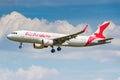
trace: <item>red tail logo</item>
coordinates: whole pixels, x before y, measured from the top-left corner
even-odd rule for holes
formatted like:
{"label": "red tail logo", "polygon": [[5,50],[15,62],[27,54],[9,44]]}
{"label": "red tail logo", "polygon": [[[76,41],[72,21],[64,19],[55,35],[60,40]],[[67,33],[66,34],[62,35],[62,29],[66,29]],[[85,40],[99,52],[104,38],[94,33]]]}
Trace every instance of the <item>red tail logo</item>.
{"label": "red tail logo", "polygon": [[106,38],[103,33],[106,28],[107,28],[110,23],[111,22],[106,22],[101,25],[100,26],[96,32],[93,34],[98,38]]}
{"label": "red tail logo", "polygon": [[107,28],[110,23],[111,22],[106,22],[101,25],[99,27],[95,33],[89,37],[87,43],[84,45],[86,46],[90,44],[91,42],[97,38],[106,38],[103,33],[106,28]]}

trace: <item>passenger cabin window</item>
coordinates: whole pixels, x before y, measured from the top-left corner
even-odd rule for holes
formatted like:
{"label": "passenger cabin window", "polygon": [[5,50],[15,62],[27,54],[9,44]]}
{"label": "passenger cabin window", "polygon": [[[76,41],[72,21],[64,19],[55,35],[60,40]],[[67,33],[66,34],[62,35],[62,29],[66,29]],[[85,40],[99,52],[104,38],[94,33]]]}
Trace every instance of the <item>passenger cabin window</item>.
{"label": "passenger cabin window", "polygon": [[12,34],[17,34],[17,32],[12,32]]}

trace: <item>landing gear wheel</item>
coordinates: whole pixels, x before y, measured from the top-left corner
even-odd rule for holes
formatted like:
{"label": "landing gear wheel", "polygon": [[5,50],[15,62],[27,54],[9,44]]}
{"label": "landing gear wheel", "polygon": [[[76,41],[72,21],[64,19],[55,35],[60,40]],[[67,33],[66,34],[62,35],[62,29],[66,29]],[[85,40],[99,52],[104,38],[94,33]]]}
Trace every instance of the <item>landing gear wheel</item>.
{"label": "landing gear wheel", "polygon": [[19,49],[23,48],[21,47],[23,46],[19,46]]}
{"label": "landing gear wheel", "polygon": [[59,47],[58,46],[57,51],[61,51],[61,47]]}
{"label": "landing gear wheel", "polygon": [[54,53],[55,51],[55,49],[51,49],[51,53]]}

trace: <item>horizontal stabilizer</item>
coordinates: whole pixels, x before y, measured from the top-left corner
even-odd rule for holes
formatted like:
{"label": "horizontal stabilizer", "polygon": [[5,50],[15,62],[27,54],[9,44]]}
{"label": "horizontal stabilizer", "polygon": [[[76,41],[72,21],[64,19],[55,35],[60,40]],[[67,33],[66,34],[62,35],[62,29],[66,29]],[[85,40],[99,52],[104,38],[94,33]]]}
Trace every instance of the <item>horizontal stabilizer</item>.
{"label": "horizontal stabilizer", "polygon": [[113,39],[115,38],[107,38],[103,40],[99,40],[98,42],[105,42]]}

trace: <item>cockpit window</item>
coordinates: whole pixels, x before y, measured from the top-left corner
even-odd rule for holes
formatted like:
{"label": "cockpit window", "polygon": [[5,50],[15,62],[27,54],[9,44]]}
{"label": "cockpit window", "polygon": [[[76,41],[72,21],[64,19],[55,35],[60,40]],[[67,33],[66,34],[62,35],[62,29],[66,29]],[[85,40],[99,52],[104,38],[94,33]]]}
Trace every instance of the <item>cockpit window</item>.
{"label": "cockpit window", "polygon": [[17,32],[13,32],[10,34],[17,34]]}

